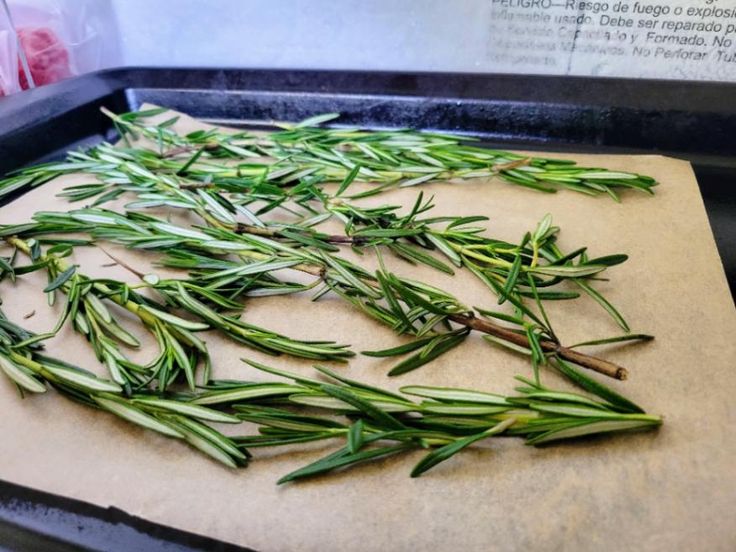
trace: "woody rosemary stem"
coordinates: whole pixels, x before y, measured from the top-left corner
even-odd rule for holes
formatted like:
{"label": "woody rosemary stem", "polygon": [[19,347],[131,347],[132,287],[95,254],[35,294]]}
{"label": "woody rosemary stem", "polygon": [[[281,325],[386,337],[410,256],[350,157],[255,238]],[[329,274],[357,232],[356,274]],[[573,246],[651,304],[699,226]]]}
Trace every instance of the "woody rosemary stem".
{"label": "woody rosemary stem", "polygon": [[[624,368],[606,360],[578,352],[548,340],[542,340],[539,345],[546,352],[552,352],[557,354],[562,358],[578,365],[618,380],[626,380],[629,372]],[[527,337],[495,324],[487,320],[464,314],[455,314],[447,316],[452,321],[480,332],[495,336],[509,342],[527,348],[531,347]]]}

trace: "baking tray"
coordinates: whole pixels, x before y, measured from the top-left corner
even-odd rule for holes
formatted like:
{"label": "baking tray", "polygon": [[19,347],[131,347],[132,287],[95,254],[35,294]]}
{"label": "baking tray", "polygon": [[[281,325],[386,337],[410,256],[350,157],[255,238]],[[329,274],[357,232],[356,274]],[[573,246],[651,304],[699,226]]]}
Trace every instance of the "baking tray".
{"label": "baking tray", "polygon": [[[0,100],[0,174],[31,163],[61,158],[67,150],[116,139],[111,123],[98,109],[103,106],[118,112],[134,110],[145,102],[156,103],[213,123],[237,126],[257,126],[271,120],[299,120],[318,113],[341,112],[337,124],[373,128],[413,128],[454,132],[479,138],[490,147],[537,149],[548,151],[599,153],[656,153],[688,159],[693,164],[732,292],[736,289],[736,84],[587,78],[463,74],[256,70],[154,69],[119,69],[86,75]],[[0,481],[0,550],[244,550],[228,544],[154,524],[113,508],[107,509]]]}

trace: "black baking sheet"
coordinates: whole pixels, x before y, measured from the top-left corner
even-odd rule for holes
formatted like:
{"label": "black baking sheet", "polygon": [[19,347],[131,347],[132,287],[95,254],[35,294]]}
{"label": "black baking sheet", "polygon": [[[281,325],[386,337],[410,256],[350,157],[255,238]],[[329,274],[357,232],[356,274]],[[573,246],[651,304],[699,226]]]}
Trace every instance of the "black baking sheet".
{"label": "black baking sheet", "polygon": [[[116,138],[112,126],[99,110],[102,105],[119,112],[137,109],[144,102],[156,103],[211,122],[239,126],[257,125],[272,120],[298,120],[322,112],[341,112],[338,124],[376,128],[414,128],[455,132],[481,138],[489,146],[571,152],[623,153],[663,153],[692,161],[732,291],[736,284],[736,88],[733,84],[496,75],[429,74],[253,70],[123,69],[84,76],[0,100],[0,173],[34,162],[62,157],[65,151]],[[111,550],[237,550],[230,545],[156,525],[112,509],[104,509],[0,481],[0,548],[68,550],[76,547]]]}

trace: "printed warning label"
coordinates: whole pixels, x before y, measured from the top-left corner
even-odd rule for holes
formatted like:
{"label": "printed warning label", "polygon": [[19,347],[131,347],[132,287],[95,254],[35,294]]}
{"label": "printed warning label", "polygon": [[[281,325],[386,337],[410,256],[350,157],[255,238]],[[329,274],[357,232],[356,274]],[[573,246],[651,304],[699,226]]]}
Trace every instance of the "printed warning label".
{"label": "printed warning label", "polygon": [[499,71],[533,73],[656,77],[696,79],[736,80],[736,0],[670,1],[615,1],[611,2],[564,0],[491,0],[490,18],[489,61]]}

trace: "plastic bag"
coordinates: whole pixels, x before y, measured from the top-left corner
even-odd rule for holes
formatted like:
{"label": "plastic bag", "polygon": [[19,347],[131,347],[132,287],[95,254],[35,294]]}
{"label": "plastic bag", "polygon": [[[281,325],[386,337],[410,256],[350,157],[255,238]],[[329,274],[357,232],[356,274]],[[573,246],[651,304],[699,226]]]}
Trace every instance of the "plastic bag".
{"label": "plastic bag", "polygon": [[[118,46],[113,10],[109,1],[103,0],[7,0],[19,42],[26,56],[33,81],[36,86],[52,83],[76,75],[115,65],[118,58]],[[16,87],[8,87],[9,91],[29,88],[29,82],[14,56],[16,69]],[[12,53],[9,47],[5,56],[5,45],[0,44],[0,63]]]}
{"label": "plastic bag", "polygon": [[17,47],[16,37],[14,32],[1,5],[0,6],[0,96],[8,95],[15,92],[19,89]]}

